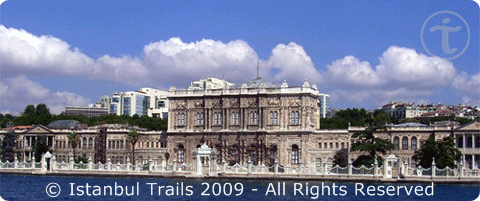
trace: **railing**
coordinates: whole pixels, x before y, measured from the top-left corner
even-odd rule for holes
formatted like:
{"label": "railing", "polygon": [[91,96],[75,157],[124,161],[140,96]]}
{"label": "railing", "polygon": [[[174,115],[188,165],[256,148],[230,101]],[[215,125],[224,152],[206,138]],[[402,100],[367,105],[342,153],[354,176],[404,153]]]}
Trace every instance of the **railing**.
{"label": "railing", "polygon": [[339,165],[335,165],[337,166],[332,167],[329,172],[331,174],[348,174],[348,167],[340,167]]}
{"label": "railing", "polygon": [[352,174],[357,175],[374,175],[374,167],[368,168],[363,165],[362,166],[358,168],[354,167],[352,167]]}
{"label": "railing", "polygon": [[[284,175],[307,176],[311,177],[329,175],[354,175],[360,177],[379,177],[383,175],[385,171],[383,166],[379,167],[375,165],[369,168],[365,166],[355,167],[350,164],[344,168],[338,165],[331,167],[323,165],[317,167],[315,163],[308,165],[290,165],[282,166],[278,164],[267,166],[263,164],[256,165],[250,164],[241,165],[237,163],[231,167],[223,163],[219,164],[212,162],[213,168],[208,170],[211,173],[223,173],[244,175],[255,174],[273,175],[275,174]],[[198,170],[192,165],[183,164],[179,165],[157,165],[152,162],[145,164],[140,164],[134,165],[129,162],[126,164],[119,163],[115,164],[108,162],[106,164],[98,163],[92,163],[91,160],[87,163],[59,162],[52,160],[50,166],[45,165],[48,163],[34,162],[18,162],[0,161],[0,169],[7,169],[30,170],[38,171],[41,167],[41,171],[88,171],[90,170],[110,172],[166,172],[175,173],[176,172],[197,174]],[[447,178],[451,177],[466,178],[480,178],[480,169],[476,167],[472,168],[465,168],[461,166],[457,168],[449,168],[451,167],[440,168],[433,166],[429,168],[417,167],[411,167],[406,164],[400,166],[397,170],[398,174],[401,178],[407,177],[412,178],[416,177],[424,179],[427,178]],[[202,166],[203,170],[207,170],[211,166]],[[390,173],[383,178],[391,177]]]}

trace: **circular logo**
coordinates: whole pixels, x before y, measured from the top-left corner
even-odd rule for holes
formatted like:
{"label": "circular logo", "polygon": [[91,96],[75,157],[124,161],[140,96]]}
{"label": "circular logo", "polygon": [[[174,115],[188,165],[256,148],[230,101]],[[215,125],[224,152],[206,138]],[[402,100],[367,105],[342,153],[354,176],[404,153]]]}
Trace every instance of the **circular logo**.
{"label": "circular logo", "polygon": [[56,197],[60,194],[61,190],[60,186],[56,183],[49,183],[46,188],[46,192],[49,197]]}
{"label": "circular logo", "polygon": [[[445,10],[444,11],[440,11],[433,14],[428,17],[424,23],[421,30],[421,41],[424,48],[427,53],[432,56],[437,56],[433,54],[432,54],[425,44],[424,37],[424,31],[425,27],[430,20],[437,15],[445,13],[453,15],[459,18],[464,24],[466,28],[468,35],[467,41],[465,46],[462,51],[455,55],[445,59],[450,60],[455,59],[464,53],[469,45],[470,41],[470,29],[467,22],[466,21],[463,17],[456,13],[451,11]],[[448,33],[450,32],[454,32],[458,31],[462,28],[460,27],[451,27],[443,25],[438,25],[440,26],[435,26],[429,29],[430,32],[436,31],[440,31],[442,35],[442,40],[441,42],[443,51],[447,54],[453,54],[458,49],[454,48],[450,49],[448,43]],[[445,24],[448,24],[451,20],[450,18],[446,18],[441,21]]]}

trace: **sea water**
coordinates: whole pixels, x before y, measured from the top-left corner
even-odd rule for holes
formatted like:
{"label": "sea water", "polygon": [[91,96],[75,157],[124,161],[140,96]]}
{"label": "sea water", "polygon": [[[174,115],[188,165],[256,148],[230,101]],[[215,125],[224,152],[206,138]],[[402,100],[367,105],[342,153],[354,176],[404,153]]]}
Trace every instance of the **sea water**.
{"label": "sea water", "polygon": [[380,183],[358,182],[336,182],[317,180],[301,181],[249,179],[245,180],[227,179],[200,179],[117,177],[95,177],[59,176],[9,175],[0,175],[0,196],[5,200],[134,200],[247,200],[251,201],[264,200],[475,200],[480,195],[480,183],[465,185],[461,184],[411,183]]}

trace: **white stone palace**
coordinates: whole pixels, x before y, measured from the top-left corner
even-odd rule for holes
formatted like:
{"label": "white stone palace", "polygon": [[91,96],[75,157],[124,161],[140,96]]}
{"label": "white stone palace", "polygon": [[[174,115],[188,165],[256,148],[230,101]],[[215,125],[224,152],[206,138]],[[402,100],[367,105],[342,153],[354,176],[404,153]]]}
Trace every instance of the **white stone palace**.
{"label": "white stone palace", "polygon": [[[351,134],[366,128],[353,127],[333,130],[321,129],[320,114],[321,94],[314,83],[304,82],[302,86],[290,87],[285,81],[279,85],[258,78],[242,84],[233,84],[221,79],[209,78],[193,82],[187,90],[170,89],[168,96],[169,103],[168,128],[167,132],[137,130],[141,137],[135,146],[135,160],[132,156],[132,147],[126,138],[132,128],[119,125],[107,125],[82,129],[77,123],[62,127],[49,127],[41,125],[30,127],[21,127],[14,131],[17,138],[16,147],[17,161],[32,161],[32,145],[39,136],[46,136],[56,163],[72,163],[73,151],[69,145],[67,135],[74,131],[81,135],[81,141],[75,151],[76,156],[88,157],[94,165],[100,162],[121,165],[132,164],[147,165],[165,170],[180,167],[193,173],[203,175],[229,168],[263,168],[263,172],[274,171],[272,167],[280,168],[280,172],[298,172],[305,168],[304,173],[330,173],[336,168],[332,166],[334,154],[343,148],[348,149],[353,141]],[[398,174],[407,167],[416,168],[416,162],[412,157],[415,151],[419,149],[428,138],[439,140],[446,136],[454,136],[458,148],[464,154],[462,168],[478,169],[480,162],[480,121],[460,126],[446,124],[442,126],[429,126],[418,124],[389,125],[387,131],[377,132],[376,136],[391,140],[396,148],[390,153],[395,160],[392,164],[393,173]],[[353,151],[350,156],[351,161],[361,154]],[[100,138],[102,130],[106,128],[106,139]],[[103,146],[105,151],[100,154],[98,146]],[[336,171],[347,171],[337,167]],[[0,131],[4,134],[8,131]]]}

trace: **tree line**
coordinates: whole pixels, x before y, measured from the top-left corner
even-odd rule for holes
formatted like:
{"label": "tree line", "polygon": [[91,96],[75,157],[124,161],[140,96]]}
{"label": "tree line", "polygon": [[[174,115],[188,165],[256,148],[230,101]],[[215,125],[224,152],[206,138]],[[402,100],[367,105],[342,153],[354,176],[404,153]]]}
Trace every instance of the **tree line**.
{"label": "tree line", "polygon": [[166,130],[168,125],[166,124],[168,123],[167,118],[162,119],[158,118],[149,117],[145,115],[140,116],[136,114],[132,116],[126,115],[120,115],[120,116],[113,114],[104,115],[100,116],[96,116],[88,118],[84,116],[80,115],[67,115],[61,114],[59,115],[51,114],[49,110],[45,104],[39,104],[36,106],[32,105],[28,105],[20,116],[16,117],[9,114],[4,115],[0,113],[0,126],[3,128],[7,127],[8,122],[12,122],[14,126],[19,126],[34,125],[41,124],[46,126],[50,123],[57,120],[76,120],[89,126],[94,126],[104,124],[122,124],[135,125],[141,128],[144,128],[148,130]]}

